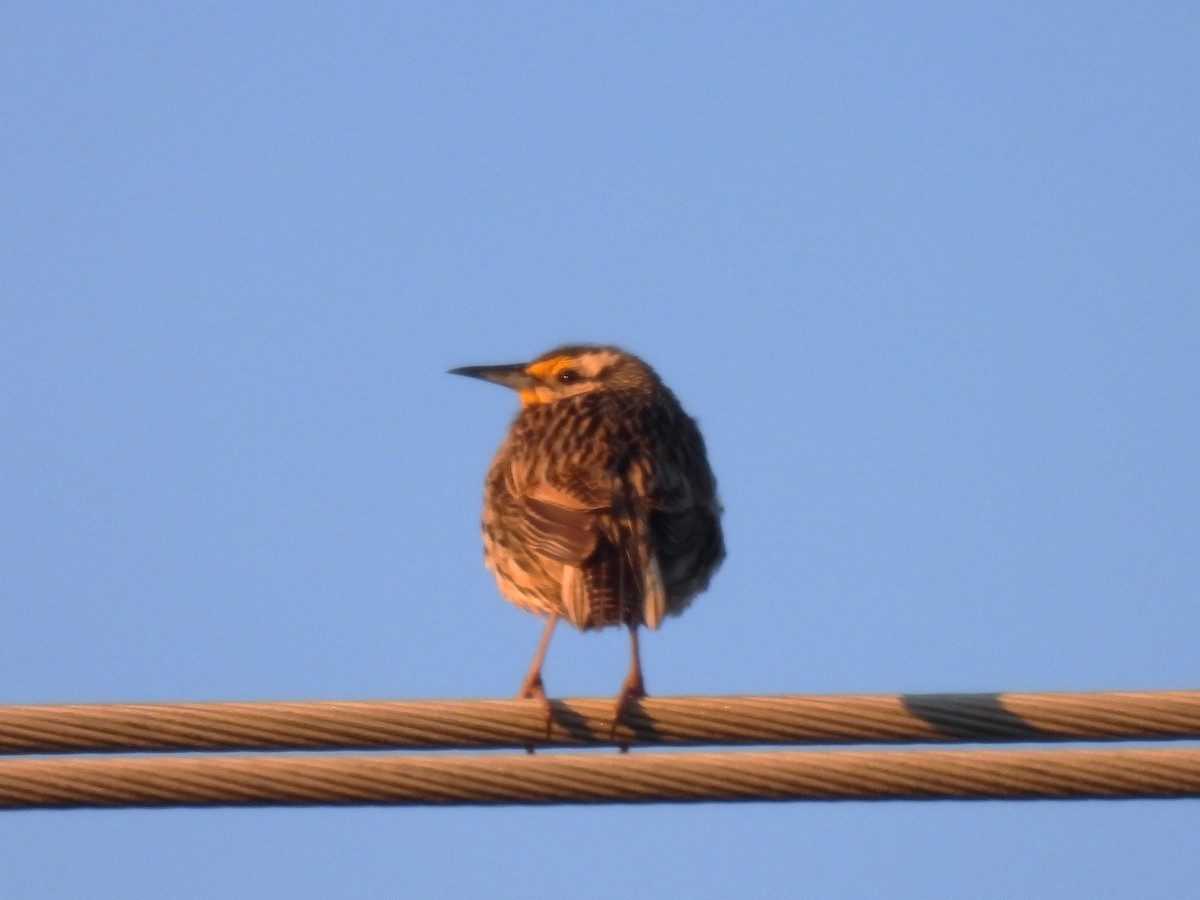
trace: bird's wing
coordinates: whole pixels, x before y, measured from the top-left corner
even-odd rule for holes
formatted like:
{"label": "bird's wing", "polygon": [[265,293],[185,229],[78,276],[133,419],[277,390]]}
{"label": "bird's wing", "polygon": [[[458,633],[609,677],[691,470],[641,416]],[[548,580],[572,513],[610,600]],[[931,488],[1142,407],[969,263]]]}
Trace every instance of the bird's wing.
{"label": "bird's wing", "polygon": [[[685,472],[676,467],[656,465],[653,450],[641,443],[623,446],[619,443],[608,446],[612,456],[579,460],[543,453],[528,453],[512,458],[505,478],[519,514],[517,526],[523,545],[547,560],[563,564],[562,599],[568,619],[580,628],[639,619],[650,627],[657,627],[666,613],[672,581],[669,575],[685,571],[684,564],[667,567],[652,524],[658,519],[671,547],[671,561],[699,557],[705,544],[689,548],[687,531],[700,502]],[[687,576],[675,575],[676,582]]]}
{"label": "bird's wing", "polygon": [[573,566],[581,566],[595,553],[599,538],[598,522],[612,504],[612,491],[601,479],[582,469],[563,465],[546,466],[543,461],[526,458],[514,461],[505,478],[506,488],[514,503],[520,540],[531,550],[554,561]]}
{"label": "bird's wing", "polygon": [[593,554],[597,546],[596,511],[567,505],[533,495],[518,497],[521,536],[526,546],[541,555],[568,565],[580,566]]}
{"label": "bird's wing", "polygon": [[541,472],[524,480],[515,496],[522,543],[533,552],[562,565],[561,599],[567,619],[581,629],[632,620],[638,607],[647,605],[646,589],[651,588],[650,616],[656,625],[662,615],[654,613],[663,606],[658,579],[646,578],[646,561],[630,556],[631,546],[642,542],[622,540],[614,533],[613,506],[629,507],[620,481],[600,472],[563,467]]}

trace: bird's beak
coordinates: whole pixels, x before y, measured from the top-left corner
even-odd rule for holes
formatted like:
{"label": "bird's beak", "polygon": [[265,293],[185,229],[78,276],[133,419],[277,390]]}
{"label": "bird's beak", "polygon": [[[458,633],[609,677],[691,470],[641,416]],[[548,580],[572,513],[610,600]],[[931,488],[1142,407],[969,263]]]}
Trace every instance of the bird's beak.
{"label": "bird's beak", "polygon": [[519,392],[532,389],[538,382],[525,372],[526,364],[467,366],[449,370],[448,374],[453,374],[476,378],[508,387]]}

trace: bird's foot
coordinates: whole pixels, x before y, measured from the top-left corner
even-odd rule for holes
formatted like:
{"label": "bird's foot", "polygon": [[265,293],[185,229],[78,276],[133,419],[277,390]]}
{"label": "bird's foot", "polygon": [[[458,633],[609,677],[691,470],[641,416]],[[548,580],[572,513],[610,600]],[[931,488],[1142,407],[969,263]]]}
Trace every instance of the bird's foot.
{"label": "bird's foot", "polygon": [[[636,701],[647,696],[644,684],[639,672],[631,672],[625,681],[615,703],[613,718],[609,736],[611,740],[616,740],[616,732],[619,725],[630,710],[632,704]],[[628,752],[628,743],[620,743],[619,748],[622,753]]]}
{"label": "bird's foot", "polygon": [[532,672],[526,678],[517,694],[517,699],[539,699],[543,701],[547,700],[543,681],[540,672]]}
{"label": "bird's foot", "polygon": [[[553,706],[546,694],[540,672],[532,673],[526,678],[517,695],[517,699],[532,699],[540,701],[545,713],[545,736],[547,740],[551,737],[554,719],[554,713]],[[534,744],[526,744],[527,753],[534,753]]]}

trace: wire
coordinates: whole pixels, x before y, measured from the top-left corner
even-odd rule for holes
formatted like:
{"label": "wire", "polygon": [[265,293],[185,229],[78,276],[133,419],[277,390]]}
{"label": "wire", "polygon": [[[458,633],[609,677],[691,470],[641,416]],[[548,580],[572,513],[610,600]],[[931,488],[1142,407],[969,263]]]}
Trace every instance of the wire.
{"label": "wire", "polygon": [[0,808],[66,807],[359,804],[508,804],[680,802],[773,800],[1200,797],[1200,748],[1016,749],[733,752],[434,756],[385,755],[148,757],[15,759],[0,761]]}
{"label": "wire", "polygon": [[[533,700],[397,701],[57,705],[0,707],[0,754],[167,751],[460,749],[611,745],[612,699],[555,700],[550,723],[542,706]],[[851,743],[1090,741],[1200,739],[1200,691],[1137,692],[715,697],[648,698],[635,705],[616,732],[616,742],[625,745],[759,745]]]}

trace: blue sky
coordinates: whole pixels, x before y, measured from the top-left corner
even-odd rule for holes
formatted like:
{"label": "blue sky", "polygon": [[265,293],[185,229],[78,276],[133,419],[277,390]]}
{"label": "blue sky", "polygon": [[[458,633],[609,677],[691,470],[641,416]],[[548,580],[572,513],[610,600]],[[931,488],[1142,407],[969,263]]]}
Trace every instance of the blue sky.
{"label": "blue sky", "polygon": [[[703,426],[726,507],[728,559],[706,596],[642,643],[648,688],[658,694],[1197,689],[1197,598],[1200,594],[1200,261],[1200,16],[1191,4],[257,4],[10,3],[0,16],[0,596],[0,703],[511,696],[520,682],[541,626],[501,600],[481,561],[478,521],[483,473],[516,405],[504,391],[444,375],[450,366],[522,360],[565,341],[619,342],[652,362]],[[11,896],[161,897],[359,896],[477,892],[499,897],[765,894],[782,886],[824,897],[1182,896],[1195,889],[1195,801],[1117,803],[748,805],[657,808],[79,811],[0,814],[0,867]],[[624,635],[559,633],[544,672],[552,695],[612,695],[627,666]]]}

